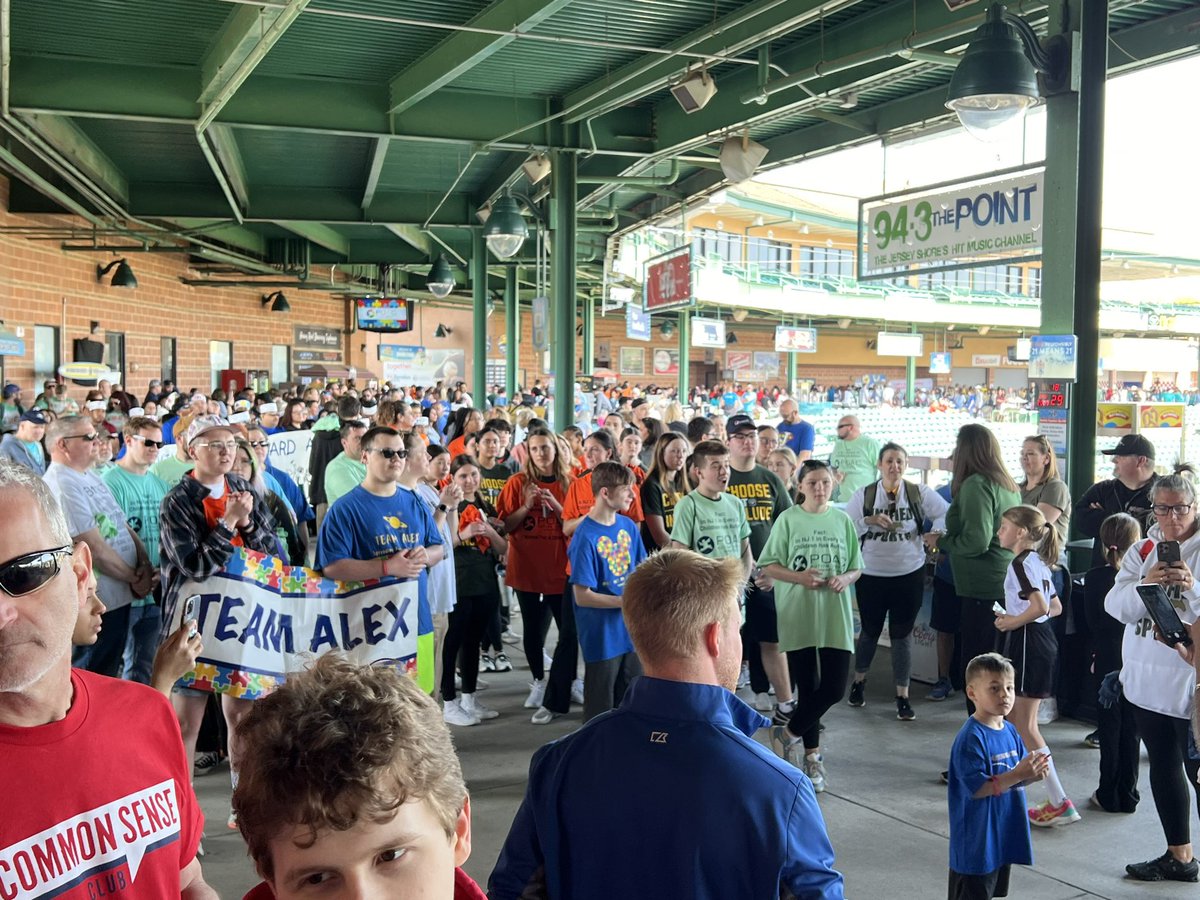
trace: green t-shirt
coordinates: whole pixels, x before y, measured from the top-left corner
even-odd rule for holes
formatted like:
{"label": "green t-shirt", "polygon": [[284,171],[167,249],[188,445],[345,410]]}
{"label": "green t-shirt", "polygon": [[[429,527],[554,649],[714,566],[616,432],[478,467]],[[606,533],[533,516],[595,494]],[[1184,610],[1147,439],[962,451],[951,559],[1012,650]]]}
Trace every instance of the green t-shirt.
{"label": "green t-shirt", "polygon": [[184,475],[191,471],[194,466],[192,461],[176,454],[160,457],[150,468],[150,473],[156,476],[171,488],[178,484]]}
{"label": "green t-shirt", "polygon": [[[776,563],[798,573],[813,567],[829,577],[862,568],[860,547],[854,523],[844,512],[830,507],[823,513],[810,513],[797,506],[785,511],[776,522],[758,562],[763,566]],[[852,588],[836,593],[826,587],[814,589],[778,579],[774,584],[780,649],[786,652],[811,647],[853,650],[854,644],[851,604]]]}
{"label": "green t-shirt", "polygon": [[846,501],[860,488],[878,479],[878,457],[880,449],[879,443],[873,438],[861,435],[852,441],[836,440],[830,456],[830,465],[844,475],[842,482],[835,486],[833,497],[835,501]]}
{"label": "green t-shirt", "polygon": [[752,553],[757,560],[770,535],[772,524],[785,510],[791,507],[792,502],[782,481],[766,467],[756,464],[751,470],[744,472],[731,468],[727,491],[743,503],[750,530],[750,540]]}
{"label": "green t-shirt", "polygon": [[366,475],[366,466],[361,461],[353,459],[342,452],[327,464],[324,475],[324,484],[327,501],[330,505],[355,487],[362,483]]}
{"label": "green t-shirt", "polygon": [[[162,479],[149,472],[140,476],[127,471],[119,465],[112,465],[100,475],[101,479],[110,490],[125,515],[128,524],[138,536],[146,549],[147,557],[153,567],[161,565],[159,553],[159,515],[162,502],[170,489]],[[134,605],[146,605],[148,598],[134,599]]]}
{"label": "green t-shirt", "polygon": [[675,507],[671,539],[680,543],[701,554],[716,558],[740,558],[742,554],[742,541],[750,537],[750,528],[742,503],[730,494],[724,493],[716,500],[709,499],[697,491],[692,491],[679,500]]}

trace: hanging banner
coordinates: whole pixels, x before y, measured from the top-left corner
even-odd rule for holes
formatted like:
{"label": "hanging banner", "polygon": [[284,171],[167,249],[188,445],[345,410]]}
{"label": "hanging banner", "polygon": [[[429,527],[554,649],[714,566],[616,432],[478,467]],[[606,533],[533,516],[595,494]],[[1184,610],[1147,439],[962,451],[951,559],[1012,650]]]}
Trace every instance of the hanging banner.
{"label": "hanging banner", "polygon": [[[291,674],[306,670],[314,658],[334,650],[358,665],[380,664],[393,666],[416,677],[418,670],[418,581],[378,584],[326,580],[310,568],[286,566],[277,558],[239,548],[224,569],[202,581],[183,584],[178,609],[181,618],[187,598],[196,595],[195,616],[204,647],[193,671],[180,680],[179,685],[250,700],[268,695]],[[427,629],[432,640],[432,620]],[[432,670],[427,678],[432,689]]]}
{"label": "hanging banner", "polygon": [[1075,335],[1036,335],[1031,340],[1028,368],[1030,378],[1053,378],[1075,380],[1077,372],[1077,339]]}
{"label": "hanging banner", "polygon": [[378,349],[384,380],[392,382],[393,386],[423,385],[431,386],[438,381],[449,383],[457,382],[466,370],[464,349],[431,349],[421,346],[381,344]]}
{"label": "hanging banner", "polygon": [[691,246],[674,250],[649,260],[645,263],[644,290],[644,309],[648,312],[657,312],[692,305],[694,301],[691,259]]}
{"label": "hanging banner", "polygon": [[1044,167],[1026,168],[990,174],[956,184],[930,186],[862,200],[859,206],[859,280],[895,276],[896,272],[915,273],[1028,258],[1041,252],[1043,229]]}
{"label": "hanging banner", "polygon": [[309,460],[314,434],[310,429],[294,431],[282,431],[268,436],[269,452],[268,458],[271,465],[283,471],[302,487],[306,487],[310,479]]}
{"label": "hanging banner", "polygon": [[651,315],[634,304],[630,304],[625,307],[626,313],[626,336],[630,339],[645,341],[651,341]]}

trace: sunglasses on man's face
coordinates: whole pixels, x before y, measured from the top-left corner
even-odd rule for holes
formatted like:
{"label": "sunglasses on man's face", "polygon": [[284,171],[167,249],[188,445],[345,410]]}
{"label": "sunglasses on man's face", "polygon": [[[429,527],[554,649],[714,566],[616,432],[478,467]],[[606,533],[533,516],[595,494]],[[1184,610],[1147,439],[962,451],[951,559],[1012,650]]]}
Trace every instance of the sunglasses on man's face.
{"label": "sunglasses on man's face", "polygon": [[269,442],[266,440],[258,440],[256,441],[250,441],[249,443],[251,447],[258,448],[262,448],[269,447]]}
{"label": "sunglasses on man's face", "polygon": [[60,572],[63,561],[72,557],[73,549],[70,545],[57,548],[33,552],[15,558],[0,566],[0,588],[11,597],[18,597],[31,593],[41,588]]}
{"label": "sunglasses on man's face", "polygon": [[408,451],[403,449],[399,450],[395,450],[390,448],[371,448],[368,452],[377,453],[387,460],[391,460],[394,458],[406,459],[408,456]]}

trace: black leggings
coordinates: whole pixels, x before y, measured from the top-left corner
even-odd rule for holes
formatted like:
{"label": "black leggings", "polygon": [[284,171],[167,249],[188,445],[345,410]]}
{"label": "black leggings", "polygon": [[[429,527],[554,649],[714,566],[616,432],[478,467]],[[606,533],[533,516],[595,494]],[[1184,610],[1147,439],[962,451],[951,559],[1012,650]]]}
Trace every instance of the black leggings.
{"label": "black leggings", "polygon": [[1147,710],[1132,704],[1138,734],[1146,747],[1149,763],[1149,779],[1156,808],[1168,845],[1175,846],[1190,844],[1191,801],[1188,795],[1190,790],[1195,793],[1197,808],[1200,809],[1200,787],[1196,781],[1200,761],[1190,759],[1187,751],[1189,720],[1165,715]]}
{"label": "black leggings", "polygon": [[543,650],[552,618],[558,629],[558,640],[542,705],[553,712],[567,713],[570,706],[570,689],[576,675],[578,664],[578,642],[573,605],[570,597],[559,594],[543,594],[516,590],[522,617],[524,650],[531,673],[537,681],[545,677]]}
{"label": "black leggings", "polygon": [[844,697],[853,653],[847,650],[810,647],[787,652],[790,674],[797,688],[795,709],[786,727],[792,735],[802,737],[806,750],[820,747],[820,717]]}
{"label": "black leggings", "polygon": [[888,576],[861,575],[855,589],[862,627],[856,646],[855,671],[859,674],[867,674],[875,655],[886,617],[891,641],[893,678],[895,686],[905,688],[909,686],[911,674],[911,648],[913,627],[923,601],[925,579],[923,566],[906,575]]}
{"label": "black leggings", "polygon": [[448,614],[448,625],[443,648],[443,664],[441,689],[443,700],[450,701],[456,698],[455,679],[455,660],[459,660],[463,693],[474,693],[477,685],[480,657],[480,646],[487,624],[499,603],[498,591],[489,594],[458,596],[454,609]]}
{"label": "black leggings", "polygon": [[[966,597],[960,595],[961,611],[959,646],[959,659],[955,661],[960,667],[959,678],[965,686],[965,667],[972,659],[981,654],[994,651],[999,647],[999,633],[995,627],[995,614],[992,607],[997,600]],[[976,708],[964,691],[968,715],[973,715]]]}

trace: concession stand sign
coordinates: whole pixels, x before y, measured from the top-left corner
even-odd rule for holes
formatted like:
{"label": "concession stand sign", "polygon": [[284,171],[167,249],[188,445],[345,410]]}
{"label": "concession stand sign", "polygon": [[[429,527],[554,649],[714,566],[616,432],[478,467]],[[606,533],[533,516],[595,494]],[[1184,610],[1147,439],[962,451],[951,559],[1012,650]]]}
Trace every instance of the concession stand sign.
{"label": "concession stand sign", "polygon": [[691,247],[684,247],[659,256],[647,261],[645,270],[644,291],[644,308],[648,313],[688,306],[694,304]]}

